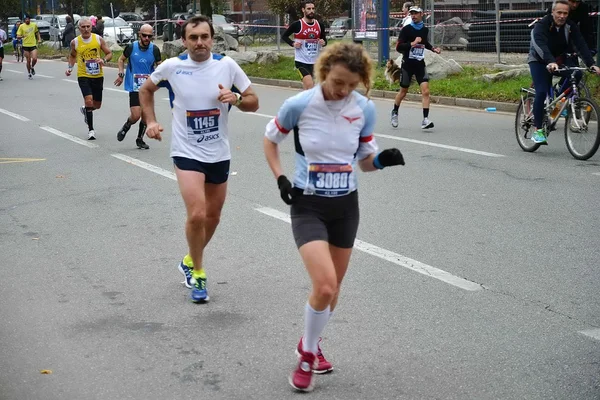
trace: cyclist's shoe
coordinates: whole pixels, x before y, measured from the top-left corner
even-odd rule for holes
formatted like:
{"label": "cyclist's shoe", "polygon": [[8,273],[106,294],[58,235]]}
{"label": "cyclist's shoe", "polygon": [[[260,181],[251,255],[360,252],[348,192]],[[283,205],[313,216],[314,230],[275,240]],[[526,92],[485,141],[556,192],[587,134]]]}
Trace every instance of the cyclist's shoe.
{"label": "cyclist's shoe", "polygon": [[544,130],[542,129],[538,129],[532,134],[531,139],[534,143],[543,144],[547,144],[546,136]]}
{"label": "cyclist's shoe", "polygon": [[185,278],[184,282],[182,282],[185,286],[191,289],[193,286],[192,280],[193,262],[190,255],[188,253],[183,259],[180,263],[178,267],[178,270],[183,274]]}
{"label": "cyclist's shoe", "polygon": [[398,113],[396,110],[392,110],[391,113],[391,118],[390,120],[392,127],[398,127]]}
{"label": "cyclist's shoe", "polygon": [[95,133],[95,131],[94,130],[90,130],[88,133],[88,140],[96,140]]}
{"label": "cyclist's shoe", "polygon": [[33,79],[32,75],[30,72],[28,75],[28,79],[31,80]]}
{"label": "cyclist's shoe", "polygon": [[84,118],[84,122],[87,126],[87,116],[85,106],[81,106],[80,108],[80,112],[83,114]]}
{"label": "cyclist's shoe", "polygon": [[568,114],[567,109],[566,107],[561,113],[561,117],[565,117],[566,118]]}
{"label": "cyclist's shoe", "polygon": [[427,118],[424,118],[421,125],[421,129],[429,129],[434,127],[434,123]]}
{"label": "cyclist's shoe", "polygon": [[[320,374],[325,374],[333,371],[332,363],[325,359],[324,355],[323,355],[320,347],[320,343],[322,340],[322,338],[319,338],[319,343],[317,349],[317,366],[313,369],[313,373]],[[303,338],[301,338],[298,344],[296,351],[296,354],[299,358],[303,350]]]}
{"label": "cyclist's shoe", "polygon": [[136,140],[136,144],[139,149],[149,149],[149,147],[141,138],[137,138]]}
{"label": "cyclist's shoe", "polygon": [[209,298],[207,290],[206,285],[207,280],[205,274],[204,277],[200,277],[196,278],[192,277],[192,287],[190,295],[191,301],[195,303],[199,303],[208,302]]}
{"label": "cyclist's shoe", "polygon": [[309,392],[313,390],[314,386],[314,379],[313,370],[316,368],[318,360],[315,354],[307,352],[300,352],[298,365],[289,378],[289,383],[294,389],[305,392]]}
{"label": "cyclist's shoe", "polygon": [[32,66],[31,71],[31,75],[35,75],[36,73],[35,74],[35,70]]}

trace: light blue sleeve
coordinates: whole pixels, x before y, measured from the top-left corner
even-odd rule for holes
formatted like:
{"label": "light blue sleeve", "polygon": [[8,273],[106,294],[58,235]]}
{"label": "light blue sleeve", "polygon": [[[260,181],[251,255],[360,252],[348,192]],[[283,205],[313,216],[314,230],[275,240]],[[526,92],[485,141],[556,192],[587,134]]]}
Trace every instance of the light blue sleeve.
{"label": "light blue sleeve", "polygon": [[276,117],[267,124],[265,135],[268,139],[274,143],[280,143],[286,138],[288,133],[297,125],[301,115],[314,95],[316,87],[312,89],[302,92],[286,100],[278,112]]}
{"label": "light blue sleeve", "polygon": [[365,121],[360,133],[359,142],[359,146],[356,156],[358,160],[366,159],[369,155],[378,153],[378,146],[375,139],[374,134],[376,119],[376,109],[374,103],[370,100],[361,95],[358,102],[363,111]]}

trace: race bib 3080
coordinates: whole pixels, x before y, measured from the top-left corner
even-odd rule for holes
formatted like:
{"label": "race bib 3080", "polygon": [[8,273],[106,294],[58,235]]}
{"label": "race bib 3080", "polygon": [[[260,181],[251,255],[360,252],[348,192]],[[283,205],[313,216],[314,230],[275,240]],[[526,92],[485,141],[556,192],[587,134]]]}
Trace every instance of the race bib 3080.
{"label": "race bib 3080", "polygon": [[329,197],[343,196],[350,192],[350,176],[353,170],[351,164],[321,163],[311,163],[308,167],[308,182],[306,190],[307,194],[312,194]]}

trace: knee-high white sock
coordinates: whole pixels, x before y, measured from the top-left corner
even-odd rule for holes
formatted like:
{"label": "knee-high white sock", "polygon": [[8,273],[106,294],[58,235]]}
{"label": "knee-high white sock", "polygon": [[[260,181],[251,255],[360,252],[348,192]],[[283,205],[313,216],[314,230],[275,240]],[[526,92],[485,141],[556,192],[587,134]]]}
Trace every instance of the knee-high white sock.
{"label": "knee-high white sock", "polygon": [[330,317],[330,306],[321,311],[315,311],[307,301],[305,308],[305,329],[303,339],[303,351],[310,352],[316,354],[318,347],[318,340]]}

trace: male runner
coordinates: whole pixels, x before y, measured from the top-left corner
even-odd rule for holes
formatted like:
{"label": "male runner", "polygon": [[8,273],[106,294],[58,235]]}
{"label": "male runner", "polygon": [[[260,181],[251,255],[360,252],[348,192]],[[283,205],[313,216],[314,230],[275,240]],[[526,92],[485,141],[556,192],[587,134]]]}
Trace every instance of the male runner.
{"label": "male runner", "polygon": [[[327,46],[326,35],[320,24],[315,18],[315,4],[311,1],[305,1],[302,8],[303,18],[291,24],[288,28],[282,35],[282,39],[291,46],[295,48],[295,65],[302,77],[303,89],[306,90],[314,87],[313,74],[314,65],[319,55],[321,47]],[[293,34],[295,36],[293,41],[288,37]]]}
{"label": "male runner", "polygon": [[[70,48],[71,50],[68,59],[68,68],[65,73],[68,77],[71,75],[73,67],[77,62],[77,73],[78,81],[84,100],[84,105],[79,109],[84,116],[84,121],[88,127],[88,140],[96,140],[95,133],[93,126],[93,111],[101,108],[102,101],[103,83],[103,67],[112,57],[112,53],[103,38],[96,34],[91,33],[92,25],[90,19],[86,17],[82,17],[78,23],[81,34],[71,41]],[[101,51],[105,54],[103,59],[100,55]]]}
{"label": "male runner", "polygon": [[[161,63],[161,54],[159,48],[152,43],[153,35],[153,30],[152,26],[148,24],[141,25],[138,35],[139,41],[132,43],[127,46],[118,60],[119,71],[118,76],[114,83],[117,87],[121,85],[125,78],[125,90],[129,92],[130,115],[122,127],[117,134],[117,140],[122,141],[132,125],[136,123],[141,117],[141,110],[139,98],[139,90],[142,85],[154,70],[156,66]],[[141,149],[149,149],[149,146],[142,140],[145,133],[146,125],[142,120],[139,125],[139,129],[136,144]],[[126,71],[124,73],[124,62],[128,60]]]}
{"label": "male runner", "polygon": [[31,79],[35,74],[35,70],[34,68],[37,62],[37,44],[42,42],[37,24],[31,21],[30,16],[26,14],[24,23],[20,25],[17,31],[17,39],[22,39],[24,54],[27,60],[27,64],[26,65],[28,73],[28,78]]}
{"label": "male runner", "polygon": [[[179,265],[179,269],[185,276],[185,284],[192,289],[190,295],[193,302],[207,302],[209,298],[206,288],[206,276],[203,263],[203,254],[219,223],[222,208],[225,201],[231,154],[228,137],[228,115],[230,106],[234,105],[243,111],[252,112],[258,110],[258,99],[251,86],[251,82],[237,63],[230,58],[212,54],[214,27],[206,16],[195,16],[185,21],[182,27],[182,40],[189,53],[168,59],[157,67],[141,88],[139,94],[143,117],[147,125],[147,137],[160,140],[163,127],[157,122],[154,107],[154,94],[164,83],[168,87],[171,100],[172,114],[172,132],[171,153],[180,190],[187,210],[186,233],[189,252]],[[231,86],[236,87],[242,94],[232,92]]]}

